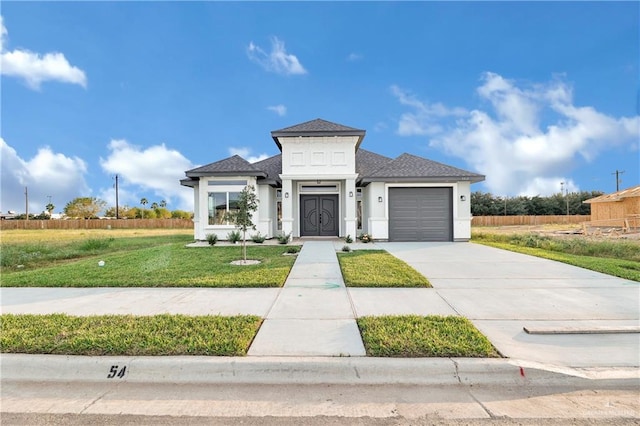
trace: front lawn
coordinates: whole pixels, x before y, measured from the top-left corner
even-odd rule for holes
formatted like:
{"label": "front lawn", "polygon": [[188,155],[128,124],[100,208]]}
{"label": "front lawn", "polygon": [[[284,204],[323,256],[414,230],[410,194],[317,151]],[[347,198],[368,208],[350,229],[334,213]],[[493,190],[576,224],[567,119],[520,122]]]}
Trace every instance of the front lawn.
{"label": "front lawn", "polygon": [[432,287],[426,278],[404,262],[383,250],[360,250],[346,253],[338,253],[338,258],[346,286],[357,287]]}
{"label": "front lawn", "polygon": [[424,317],[413,315],[400,316],[362,317],[357,320],[368,356],[381,357],[499,357],[499,354],[486,337],[479,332],[470,321],[462,317],[452,316],[428,316]]}
{"label": "front lawn", "polygon": [[115,315],[80,317],[61,314],[43,315],[16,315],[6,314],[0,316],[0,353],[13,353],[76,355],[163,356],[176,355],[245,356],[248,349],[262,322],[261,318],[254,316],[236,316],[232,317],[212,316],[159,315],[148,316]]}
{"label": "front lawn", "polygon": [[[230,265],[231,261],[241,259],[241,246],[186,248],[184,242],[164,243],[157,241],[153,245],[141,247],[126,246],[121,250],[108,250],[101,246],[118,246],[117,241],[106,240],[103,245],[93,241],[92,246],[102,247],[100,254],[72,259],[52,265],[48,263],[42,267],[37,264],[27,268],[3,267],[1,279],[1,286],[68,287],[278,287],[283,285],[295,260],[295,256],[283,256],[288,247],[283,245],[273,246],[248,246],[248,258],[260,260],[261,264],[246,266]],[[104,266],[99,266],[99,261],[104,261]]]}

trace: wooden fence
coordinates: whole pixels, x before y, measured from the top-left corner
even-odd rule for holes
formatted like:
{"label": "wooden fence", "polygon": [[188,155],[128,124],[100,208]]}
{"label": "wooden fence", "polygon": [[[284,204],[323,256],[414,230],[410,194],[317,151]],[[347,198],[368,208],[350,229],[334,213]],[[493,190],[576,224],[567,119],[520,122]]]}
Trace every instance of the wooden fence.
{"label": "wooden fence", "polygon": [[177,229],[192,229],[194,225],[192,220],[188,219],[92,219],[86,220],[82,219],[56,220],[0,220],[0,230],[23,229],[127,229],[147,229],[154,228]]}
{"label": "wooden fence", "polygon": [[590,215],[551,215],[527,216],[524,215],[520,216],[476,216],[472,218],[472,226],[508,226],[527,225],[531,226],[549,224],[580,224],[583,222],[590,221]]}

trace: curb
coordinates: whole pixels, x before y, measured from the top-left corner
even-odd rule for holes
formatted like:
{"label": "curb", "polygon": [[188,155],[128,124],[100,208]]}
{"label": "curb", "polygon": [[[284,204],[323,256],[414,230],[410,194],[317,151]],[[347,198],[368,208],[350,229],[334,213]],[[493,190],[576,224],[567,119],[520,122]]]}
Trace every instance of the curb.
{"label": "curb", "polygon": [[[598,378],[598,385],[639,385],[638,369],[606,369],[607,374],[597,377],[569,368],[557,368],[553,371],[535,366],[521,366],[514,360],[463,358],[414,358],[410,359],[349,357],[341,358],[299,357],[225,357],[181,356],[159,357],[33,355],[16,354],[0,354],[0,375],[4,381],[65,382],[116,382],[179,384],[345,384],[375,385],[390,384],[423,385],[462,385],[466,386],[487,385],[528,386],[577,385],[591,382]],[[617,371],[623,374],[611,374]]]}

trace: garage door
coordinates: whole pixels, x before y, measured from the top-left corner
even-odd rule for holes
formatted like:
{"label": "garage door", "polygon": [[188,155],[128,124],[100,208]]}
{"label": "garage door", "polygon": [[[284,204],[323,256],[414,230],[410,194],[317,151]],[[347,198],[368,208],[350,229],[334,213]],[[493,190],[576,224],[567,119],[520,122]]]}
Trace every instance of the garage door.
{"label": "garage door", "polygon": [[452,188],[389,188],[389,241],[453,241],[452,224],[453,220],[452,209]]}

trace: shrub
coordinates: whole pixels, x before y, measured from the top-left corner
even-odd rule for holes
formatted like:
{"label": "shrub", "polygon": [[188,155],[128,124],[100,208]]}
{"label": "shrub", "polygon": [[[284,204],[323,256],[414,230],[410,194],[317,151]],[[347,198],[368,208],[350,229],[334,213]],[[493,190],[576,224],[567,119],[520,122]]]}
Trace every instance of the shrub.
{"label": "shrub", "polygon": [[350,252],[351,250],[351,249],[348,245],[344,245],[341,250],[344,252]]}
{"label": "shrub", "polygon": [[277,237],[279,244],[286,244],[289,242],[291,233],[285,234],[284,233],[277,236]]}
{"label": "shrub", "polygon": [[349,235],[348,234],[345,238],[345,242],[348,244],[352,243],[353,241],[352,237]]}
{"label": "shrub", "polygon": [[254,243],[258,243],[259,244],[263,243],[265,241],[266,237],[262,235],[258,232],[258,233],[252,236],[251,238]]}
{"label": "shrub", "polygon": [[370,234],[364,233],[358,237],[361,242],[363,243],[367,243],[371,241],[372,240],[372,236]]}
{"label": "shrub", "polygon": [[292,246],[287,248],[286,253],[290,254],[294,254],[299,252],[300,250],[300,248],[296,246]]}
{"label": "shrub", "polygon": [[233,231],[232,231],[227,234],[227,238],[231,243],[235,243],[241,240],[241,234],[239,231],[235,230]]}
{"label": "shrub", "polygon": [[217,234],[213,233],[211,234],[207,234],[206,237],[207,242],[212,246],[216,244],[218,239]]}

